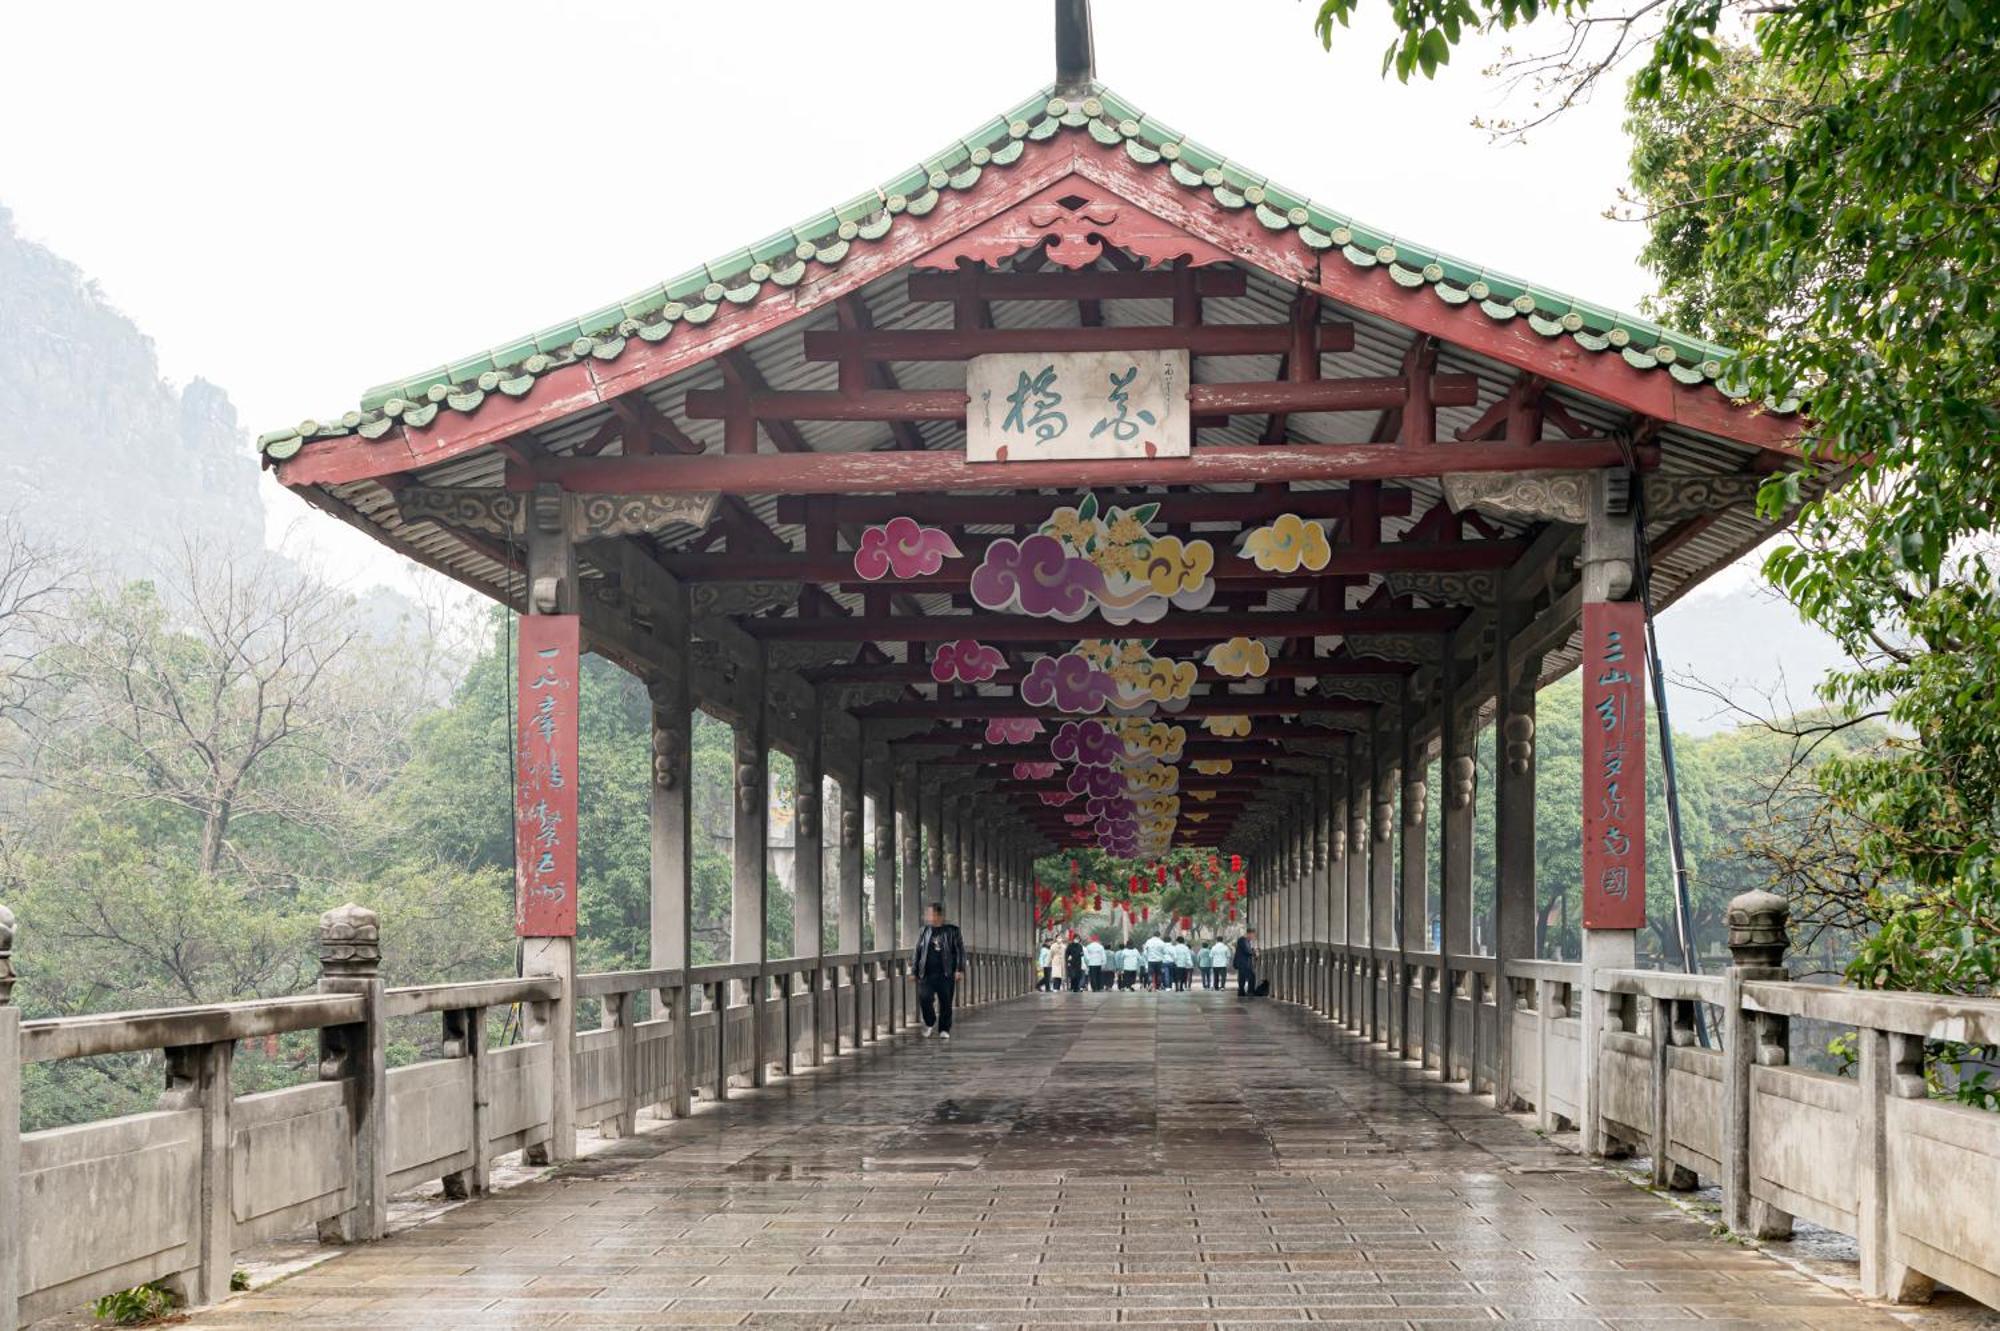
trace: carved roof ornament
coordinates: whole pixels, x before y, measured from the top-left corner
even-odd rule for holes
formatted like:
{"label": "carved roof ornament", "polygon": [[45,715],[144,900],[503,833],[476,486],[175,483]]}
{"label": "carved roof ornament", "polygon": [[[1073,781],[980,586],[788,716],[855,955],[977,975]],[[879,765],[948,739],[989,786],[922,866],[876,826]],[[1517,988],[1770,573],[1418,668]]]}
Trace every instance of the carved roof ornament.
{"label": "carved roof ornament", "polygon": [[917,258],[915,267],[955,271],[964,261],[994,266],[1026,250],[1041,248],[1056,265],[1075,270],[1091,268],[1103,257],[1107,246],[1124,252],[1153,267],[1180,260],[1193,268],[1230,261],[1230,253],[1169,223],[1121,197],[1072,175]]}
{"label": "carved roof ornament", "polygon": [[897,683],[852,683],[827,686],[822,696],[834,707],[849,711],[870,703],[893,701],[905,696],[907,686]]}
{"label": "carved roof ornament", "polygon": [[1473,508],[1490,515],[1582,525],[1586,521],[1590,499],[1589,473],[1576,471],[1446,473],[1441,479],[1446,500],[1454,513]]}
{"label": "carved roof ornament", "polygon": [[806,671],[846,662],[853,654],[854,648],[852,643],[836,643],[779,641],[766,644],[766,659],[768,668],[775,671]]}
{"label": "carved roof ornament", "polygon": [[1305,715],[1300,718],[1305,724],[1324,729],[1352,733],[1366,732],[1370,724],[1368,719],[1356,716],[1327,713],[1314,713]]}
{"label": "carved roof ornament", "polygon": [[1498,600],[1499,574],[1492,570],[1452,572],[1389,572],[1385,581],[1395,597],[1416,596],[1433,605],[1461,605],[1474,606],[1492,604]]}
{"label": "carved roof ornament", "polygon": [[[718,493],[658,495],[596,495],[575,497],[570,505],[552,507],[549,516],[556,517],[558,507],[567,508],[566,526],[572,539],[589,540],[657,531],[678,523],[705,529],[719,504]],[[405,488],[394,495],[397,508],[405,523],[427,521],[503,537],[521,536],[525,530],[527,510],[523,494],[492,487],[418,487]]]}
{"label": "carved roof ornament", "polygon": [[1676,520],[1726,508],[1753,505],[1765,478],[1760,475],[1669,476],[1655,473],[1645,477],[1644,493],[1648,521]]}
{"label": "carved roof ornament", "polygon": [[[1589,472],[1539,471],[1535,472],[1449,473],[1442,478],[1446,499],[1455,513],[1472,508],[1491,515],[1583,525],[1589,510]],[[1692,476],[1674,476],[1652,473],[1643,478],[1648,520],[1671,521],[1723,509],[1754,504],[1763,476],[1739,474]],[[1494,577],[1493,573],[1447,575],[1391,574],[1390,581],[1428,577]]]}
{"label": "carved roof ornament", "polygon": [[754,615],[795,603],[800,596],[802,584],[795,581],[753,581],[749,582],[697,582],[689,587],[690,612],[695,615],[711,615],[728,617]]}
{"label": "carved roof ornament", "polygon": [[1344,639],[1348,652],[1354,656],[1410,663],[1435,663],[1443,660],[1443,637],[1435,634],[1350,634]]}
{"label": "carved roof ornament", "polygon": [[1394,679],[1386,677],[1345,677],[1321,676],[1316,683],[1315,692],[1325,697],[1343,698],[1385,704],[1399,703],[1401,696],[1401,687]]}

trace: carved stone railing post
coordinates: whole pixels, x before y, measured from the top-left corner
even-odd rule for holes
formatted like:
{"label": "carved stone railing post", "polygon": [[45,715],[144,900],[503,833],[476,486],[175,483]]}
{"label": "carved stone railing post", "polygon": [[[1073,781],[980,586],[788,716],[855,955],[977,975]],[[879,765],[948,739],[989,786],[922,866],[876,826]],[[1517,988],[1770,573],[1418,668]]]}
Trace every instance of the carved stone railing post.
{"label": "carved stone railing post", "polygon": [[486,1008],[446,1010],[442,1015],[443,1057],[467,1059],[470,1070],[471,1096],[471,1165],[444,1177],[442,1183],[445,1196],[454,1200],[486,1195],[490,1187],[492,1150],[489,1120],[492,1094],[491,1070],[487,1062]]}
{"label": "carved stone railing post", "polygon": [[[381,1238],[387,1225],[387,1081],[383,983],[380,973],[380,934],[377,914],[352,902],[322,914],[317,938],[321,971],[318,992],[359,995],[364,1001],[364,1020],[351,1025],[323,1029],[320,1038],[319,1079],[342,1081],[346,1086],[353,1146],[353,1172],[348,1210],[319,1223],[319,1237],[323,1242],[356,1243]],[[220,1274],[226,1291],[229,1272],[226,1268]]]}
{"label": "carved stone railing post", "polygon": [[1788,946],[1788,905],[1784,898],[1767,891],[1754,891],[1734,897],[1727,906],[1728,943],[1733,960],[1725,975],[1724,1031],[1724,1216],[1731,1230],[1757,1238],[1785,1237],[1791,1233],[1792,1216],[1752,1197],[1752,1100],[1755,1093],[1755,1066],[1783,1066],[1788,1060],[1788,1022],[1784,1016],[1745,1010],[1743,988],[1746,982],[1786,980],[1783,959]]}
{"label": "carved stone railing post", "polygon": [[13,954],[16,935],[16,918],[4,904],[0,904],[0,1219],[0,1308],[0,1331],[15,1331],[18,1320],[23,1255],[21,1227],[14,1219],[23,1215],[20,1169],[21,1062],[19,1009],[12,1005],[11,996],[15,981]]}
{"label": "carved stone railing post", "polygon": [[1923,1037],[1862,1026],[1858,1031],[1861,1094],[1861,1174],[1857,1213],[1861,1284],[1866,1295],[1899,1303],[1928,1302],[1934,1291],[1935,1281],[1898,1260],[1898,1207],[1892,1183],[1889,1141],[1896,1100],[1922,1100],[1928,1097]]}

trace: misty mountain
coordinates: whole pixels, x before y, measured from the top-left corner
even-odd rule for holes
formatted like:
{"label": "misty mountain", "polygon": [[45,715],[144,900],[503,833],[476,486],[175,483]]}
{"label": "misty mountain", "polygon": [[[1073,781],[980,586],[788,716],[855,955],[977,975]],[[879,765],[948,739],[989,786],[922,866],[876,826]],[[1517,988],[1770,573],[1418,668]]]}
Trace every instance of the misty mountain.
{"label": "misty mountain", "polygon": [[263,545],[264,518],[254,454],[225,391],[199,378],[180,389],[161,378],[153,344],[74,264],[17,234],[11,213],[0,206],[0,505],[36,536],[72,550],[87,564],[134,576],[149,571],[158,553],[186,533],[198,533],[206,546],[255,550]]}
{"label": "misty mountain", "polygon": [[1781,717],[1819,705],[1814,689],[1828,670],[1848,663],[1832,638],[1801,620],[1793,608],[1759,582],[1726,591],[1694,593],[1662,613],[1656,623],[1663,671],[1668,682],[1673,727],[1677,733],[1707,734],[1745,721],[1744,711],[1758,717]]}

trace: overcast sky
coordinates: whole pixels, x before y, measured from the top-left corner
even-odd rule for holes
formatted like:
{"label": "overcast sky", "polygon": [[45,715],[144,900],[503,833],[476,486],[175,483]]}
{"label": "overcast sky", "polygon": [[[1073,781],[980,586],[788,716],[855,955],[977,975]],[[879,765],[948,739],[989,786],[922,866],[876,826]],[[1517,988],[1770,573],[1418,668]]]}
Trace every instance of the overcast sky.
{"label": "overcast sky", "polygon": [[[510,3],[64,3],[8,7],[0,56],[0,191],[22,231],[79,264],[156,341],[165,374],[222,384],[253,432],[350,409],[364,389],[612,301],[870,188],[1031,93],[1053,74],[1050,0],[877,0],[841,6],[784,0],[551,6]],[[1313,38],[1313,0],[1097,0],[1095,16],[1099,77],[1153,115],[1297,190],[1401,236],[1612,306],[1634,308],[1651,284],[1635,261],[1641,230],[1603,217],[1626,173],[1621,107],[1605,97],[1518,147],[1495,145],[1471,120],[1503,110],[1479,69],[1498,49],[1469,50],[1433,85],[1381,79],[1382,5],[1325,53]],[[396,566],[321,519],[307,524],[329,574],[372,579]],[[274,535],[308,512],[282,495],[270,503]]]}

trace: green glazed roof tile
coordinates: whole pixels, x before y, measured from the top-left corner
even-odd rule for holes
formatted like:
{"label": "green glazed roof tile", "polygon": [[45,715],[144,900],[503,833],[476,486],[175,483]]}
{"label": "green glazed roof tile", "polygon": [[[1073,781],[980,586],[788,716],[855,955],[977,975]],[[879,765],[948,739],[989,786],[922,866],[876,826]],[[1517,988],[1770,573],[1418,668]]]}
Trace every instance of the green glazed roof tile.
{"label": "green glazed roof tile", "polygon": [[1406,289],[1429,288],[1442,304],[1475,306],[1497,321],[1526,320],[1524,325],[1642,369],[1669,370],[1680,383],[1727,382],[1731,351],[1660,328],[1646,321],[1404,242],[1320,205],[1207,149],[1098,84],[1082,95],[1059,97],[1046,87],[883,185],[755,243],[580,317],[416,375],[375,386],[335,425],[316,419],[260,436],[259,447],[273,461],[295,455],[304,439],[352,434],[381,438],[395,419],[419,429],[440,411],[475,411],[492,390],[514,398],[531,391],[535,377],[583,356],[613,360],[637,340],[650,343],[668,338],[678,322],[704,323],[722,303],[747,303],[801,281],[810,264],[836,265],[856,246],[872,244],[935,207],[941,191],[969,188],[1019,159],[1022,138],[1038,142],[1060,133],[1084,133],[1109,146],[1123,143],[1128,158],[1225,207],[1251,210],[1278,243],[1298,243],[1317,253],[1321,264],[1339,262],[1382,271]]}

